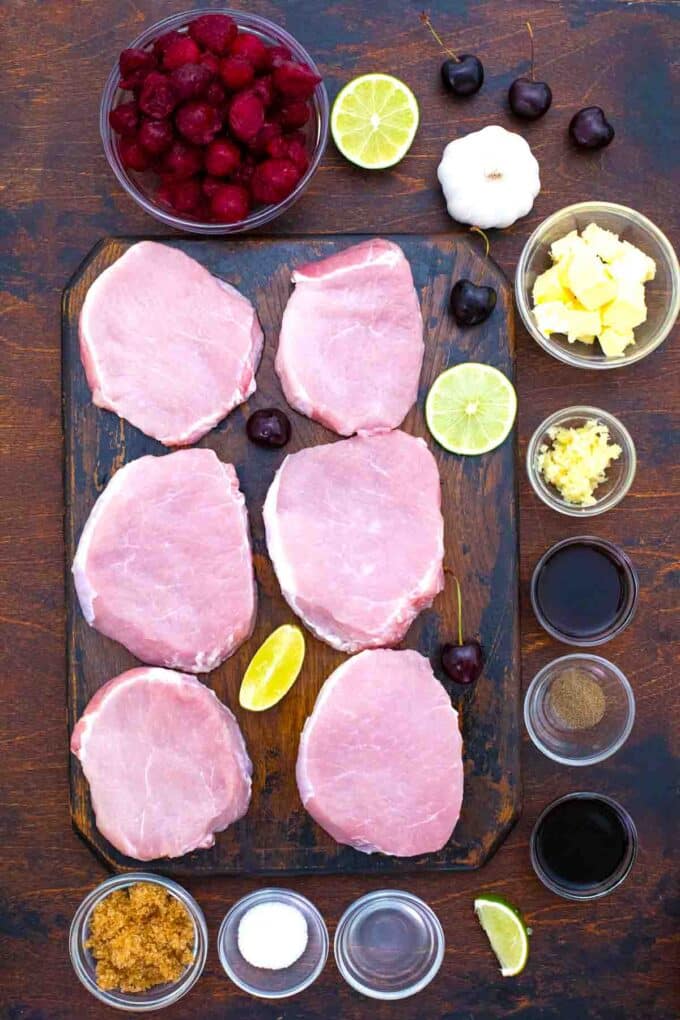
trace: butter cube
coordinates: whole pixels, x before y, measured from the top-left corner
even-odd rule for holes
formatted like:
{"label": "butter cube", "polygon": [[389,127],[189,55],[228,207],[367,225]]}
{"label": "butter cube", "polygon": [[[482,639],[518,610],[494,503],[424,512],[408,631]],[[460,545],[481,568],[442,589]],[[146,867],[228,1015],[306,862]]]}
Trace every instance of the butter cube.
{"label": "butter cube", "polygon": [[605,262],[611,262],[618,256],[621,246],[618,235],[614,233],[599,227],[596,223],[591,223],[585,229],[582,234],[583,239],[593,251],[597,255]]}
{"label": "butter cube", "polygon": [[567,334],[569,327],[569,310],[560,301],[553,301],[540,304],[535,307],[534,313],[538,327],[541,332],[544,336],[549,337],[553,332]]}
{"label": "butter cube", "polygon": [[622,331],[618,331],[610,327],[605,327],[598,337],[600,346],[604,354],[608,357],[618,357],[622,356],[625,350],[630,344],[634,343],[634,335],[632,329]]}
{"label": "butter cube", "polygon": [[641,283],[653,280],[656,274],[656,265],[653,259],[627,241],[622,241],[619,247],[619,253],[610,266],[610,274],[618,280],[631,280]]}
{"label": "butter cube", "polygon": [[551,301],[558,301],[565,302],[570,299],[571,295],[564,289],[559,277],[559,266],[555,265],[537,277],[535,281],[532,293],[534,305]]}
{"label": "butter cube", "polygon": [[569,343],[579,341],[592,344],[595,338],[600,332],[602,327],[600,315],[599,311],[576,310],[568,309],[567,314],[568,325],[567,336]]}
{"label": "butter cube", "polygon": [[604,327],[608,326],[620,332],[626,332],[645,322],[647,317],[647,312],[644,289],[644,283],[624,279],[616,282],[616,294],[614,299],[602,308],[602,322]]}
{"label": "butter cube", "polygon": [[563,237],[552,243],[550,250],[550,254],[552,259],[555,263],[559,262],[567,256],[570,255],[584,243],[578,234],[577,230],[573,230]]}
{"label": "butter cube", "polygon": [[572,255],[569,265],[567,276],[567,284],[569,288],[585,308],[589,310],[594,310],[611,301],[616,297],[617,288],[615,283],[606,271],[602,262],[585,244],[583,250],[579,250]]}

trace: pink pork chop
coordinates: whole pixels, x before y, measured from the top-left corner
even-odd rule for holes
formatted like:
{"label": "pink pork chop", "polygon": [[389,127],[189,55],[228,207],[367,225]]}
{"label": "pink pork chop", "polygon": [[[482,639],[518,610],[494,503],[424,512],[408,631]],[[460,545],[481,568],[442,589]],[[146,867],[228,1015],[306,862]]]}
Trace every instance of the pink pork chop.
{"label": "pink pork chop", "polygon": [[424,350],[422,316],[409,264],[399,246],[379,238],[360,243],[318,262],[300,266],[291,276],[296,286],[284,312],[275,366],[288,402],[300,412],[342,435],[386,431],[398,427],[416,400]]}
{"label": "pink pork chop", "polygon": [[428,660],[415,651],[365,651],[342,664],[326,680],[302,732],[296,769],[297,783],[303,805],[319,825],[339,843],[348,844],[366,853],[378,852],[403,857],[436,852],[449,841],[460,814],[463,792],[462,742],[457,715],[444,688],[435,677]]}
{"label": "pink pork chop", "polygon": [[71,751],[79,758],[89,785],[97,828],[119,852],[138,860],[181,856],[193,850],[213,846],[214,835],[245,815],[250,801],[252,767],[237,720],[210,689],[191,676],[158,668],[143,667],[125,672],[106,683],[94,696],[72,732]]}
{"label": "pink pork chop", "polygon": [[169,447],[193,444],[254,392],[256,372],[264,337],[252,304],[234,288],[211,275],[202,265],[175,248],[154,242],[141,242],[134,245],[98,277],[88,290],[80,316],[80,340],[81,356],[95,405],[112,411]]}
{"label": "pink pork chop", "polygon": [[268,492],[264,506],[264,519],[269,553],[283,593],[291,608],[320,639],[345,652],[398,644],[419,612],[430,605],[443,586],[443,525],[439,476],[436,464],[424,441],[399,430],[375,436],[361,436],[300,451],[286,457]]}
{"label": "pink pork chop", "polygon": [[145,456],[119,469],[95,504],[84,527],[73,564],[73,575],[80,604],[87,622],[103,634],[121,643],[143,662],[196,672],[207,672],[215,668],[251,635],[256,613],[256,595],[246,506],[233,465],[222,463],[211,449],[190,449],[159,457]]}

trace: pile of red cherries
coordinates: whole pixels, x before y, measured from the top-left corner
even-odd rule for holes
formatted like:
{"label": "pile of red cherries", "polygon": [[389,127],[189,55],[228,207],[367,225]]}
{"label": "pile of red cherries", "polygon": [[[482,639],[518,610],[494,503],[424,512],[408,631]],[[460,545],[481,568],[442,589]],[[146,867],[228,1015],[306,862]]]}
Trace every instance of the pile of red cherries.
{"label": "pile of red cherries", "polygon": [[311,98],[320,79],[309,66],[295,60],[287,47],[266,44],[258,35],[238,29],[233,19],[224,14],[206,14],[190,22],[184,31],[170,31],[145,48],[125,49],[120,56],[120,89],[133,93],[133,98],[122,102],[109,113],[110,125],[117,135],[119,157],[126,169],[140,173],[150,171],[157,175],[156,201],[178,214],[203,222],[236,223],[246,218],[254,207],[281,203],[291,194],[310,164],[309,143],[304,129],[313,114]]}

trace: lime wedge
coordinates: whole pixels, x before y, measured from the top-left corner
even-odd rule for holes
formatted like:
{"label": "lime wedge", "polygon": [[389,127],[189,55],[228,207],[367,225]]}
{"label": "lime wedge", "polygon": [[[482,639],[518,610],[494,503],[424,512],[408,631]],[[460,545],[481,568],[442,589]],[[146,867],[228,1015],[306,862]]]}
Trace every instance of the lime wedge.
{"label": "lime wedge", "polygon": [[474,908],[480,923],[487,936],[501,966],[501,974],[505,977],[516,976],[525,968],[529,954],[529,932],[519,912],[510,904],[500,897],[491,894],[474,899]]}
{"label": "lime wedge", "polygon": [[426,401],[425,410],[427,424],[434,438],[448,451],[464,455],[477,455],[490,451],[502,443],[511,431],[516,416],[517,398],[513,385],[501,372],[489,365],[470,362],[452,367],[440,374],[431,387]]}
{"label": "lime wedge", "polygon": [[253,711],[263,711],[272,707],[279,702],[290,689],[299,675],[305,655],[305,641],[301,629],[291,625],[283,625],[270,634],[253,657],[244,675],[239,694],[239,704],[245,709]]}
{"label": "lime wedge", "polygon": [[371,73],[354,78],[341,90],[334,102],[331,117],[331,132],[337,148],[348,160],[365,169],[383,169],[397,164],[408,152],[419,124],[419,108],[413,92],[400,80],[390,75],[379,73]]}

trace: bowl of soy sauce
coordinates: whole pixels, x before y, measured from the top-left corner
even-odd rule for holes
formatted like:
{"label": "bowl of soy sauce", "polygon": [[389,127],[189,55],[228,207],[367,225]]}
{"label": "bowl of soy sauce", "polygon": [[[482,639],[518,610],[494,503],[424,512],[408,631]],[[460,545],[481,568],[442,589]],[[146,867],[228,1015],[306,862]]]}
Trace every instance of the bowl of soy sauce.
{"label": "bowl of soy sauce", "polygon": [[579,536],[562,540],[546,551],[537,564],[532,577],[530,593],[533,610],[539,622],[548,633],[564,643],[583,647],[594,646],[605,643],[621,633],[632,621],[637,605],[639,590],[639,581],[633,564],[623,550],[611,542],[592,536]]}
{"label": "bowl of soy sauce", "polygon": [[547,888],[566,899],[582,901],[596,899],[609,894],[623,882],[630,872],[637,854],[638,840],[636,828],[628,812],[614,800],[601,794],[586,792],[570,794],[555,801],[546,808],[537,821],[530,839],[531,862],[536,874]]}

